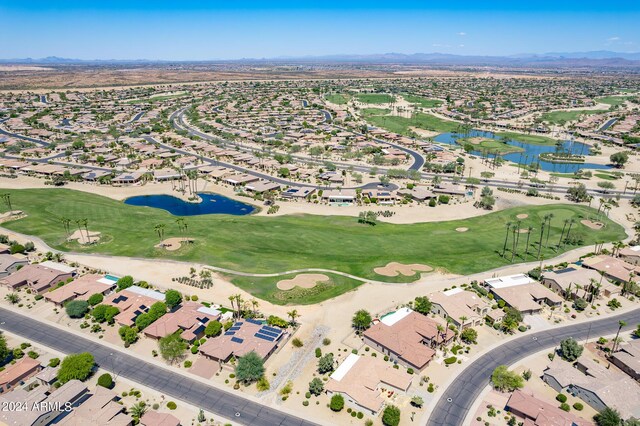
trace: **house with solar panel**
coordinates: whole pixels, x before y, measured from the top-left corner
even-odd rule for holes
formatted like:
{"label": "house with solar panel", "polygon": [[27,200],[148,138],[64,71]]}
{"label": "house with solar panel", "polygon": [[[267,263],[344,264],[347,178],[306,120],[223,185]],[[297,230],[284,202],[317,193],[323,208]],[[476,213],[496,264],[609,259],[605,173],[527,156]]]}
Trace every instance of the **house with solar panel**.
{"label": "house with solar panel", "polygon": [[264,324],[261,320],[247,319],[243,319],[234,323],[232,327],[219,336],[208,340],[199,348],[201,354],[210,359],[220,362],[227,362],[233,357],[241,357],[253,351],[265,360],[275,351],[282,340],[285,334],[284,330]]}

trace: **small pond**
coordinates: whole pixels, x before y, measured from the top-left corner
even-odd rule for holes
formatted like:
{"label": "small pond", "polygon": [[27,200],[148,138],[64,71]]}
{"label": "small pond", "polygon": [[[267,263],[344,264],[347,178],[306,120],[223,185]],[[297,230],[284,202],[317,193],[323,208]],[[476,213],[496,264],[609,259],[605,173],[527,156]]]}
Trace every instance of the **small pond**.
{"label": "small pond", "polygon": [[179,216],[189,216],[213,214],[247,215],[256,211],[255,207],[218,194],[206,193],[198,193],[203,202],[197,203],[188,202],[174,196],[163,194],[153,195],[137,196],[126,199],[124,202],[129,205],[152,207],[165,210],[174,215]]}
{"label": "small pond", "polygon": [[[521,152],[513,153],[502,155],[505,160],[525,165],[538,161],[539,155],[543,153],[554,152],[557,150],[556,145],[542,145],[530,144],[516,140],[511,139],[507,141],[508,145],[520,147],[525,151]],[[540,169],[547,171],[561,173],[573,173],[582,169],[608,169],[612,166],[592,163],[562,163],[550,162],[542,160],[540,162]],[[489,139],[500,140],[501,137],[491,132],[473,130],[466,134],[452,133],[444,133],[435,137],[434,141],[441,143],[460,146],[456,143],[456,139],[481,137]],[[562,151],[577,155],[588,155],[590,151],[589,146],[580,142],[570,141],[563,141]],[[475,155],[481,155],[482,151],[471,151]]]}

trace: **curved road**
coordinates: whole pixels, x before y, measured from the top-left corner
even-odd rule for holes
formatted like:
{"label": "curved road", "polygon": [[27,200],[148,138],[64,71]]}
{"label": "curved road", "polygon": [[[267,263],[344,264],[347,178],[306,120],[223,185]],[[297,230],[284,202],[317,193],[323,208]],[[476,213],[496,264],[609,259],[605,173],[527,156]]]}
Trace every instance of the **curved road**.
{"label": "curved road", "polygon": [[200,381],[159,366],[89,339],[7,309],[0,307],[0,328],[58,351],[68,354],[72,353],[89,352],[93,354],[99,367],[112,372],[116,376],[123,377],[158,391],[172,398],[178,399],[241,424],[264,426],[280,425],[285,426],[314,426],[312,422],[280,411],[237,394],[208,385]]}
{"label": "curved road", "polygon": [[562,340],[572,337],[578,340],[592,339],[604,335],[615,334],[618,328],[618,321],[623,320],[628,324],[623,330],[635,329],[636,324],[640,323],[640,307],[625,313],[593,321],[580,323],[556,328],[525,335],[501,345],[488,352],[467,366],[443,392],[429,418],[427,425],[432,426],[451,426],[462,425],[472,406],[489,382],[493,370],[500,365],[510,365],[528,356],[555,346]]}

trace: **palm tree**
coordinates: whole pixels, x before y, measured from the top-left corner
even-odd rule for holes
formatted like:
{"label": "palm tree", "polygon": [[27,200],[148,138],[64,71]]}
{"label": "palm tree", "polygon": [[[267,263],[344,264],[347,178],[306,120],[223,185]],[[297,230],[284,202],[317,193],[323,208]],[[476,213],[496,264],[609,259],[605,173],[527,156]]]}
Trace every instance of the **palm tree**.
{"label": "palm tree", "polygon": [[458,319],[460,319],[460,328],[461,330],[464,325],[466,321],[467,319],[468,321],[468,317],[464,316],[462,316]]}
{"label": "palm tree", "polygon": [[561,247],[562,241],[564,235],[565,229],[568,223],[568,219],[565,219],[564,222],[562,230],[559,241],[557,247],[559,249]]}
{"label": "palm tree", "polygon": [[251,303],[254,316],[257,316],[257,309],[259,305],[259,302],[255,299],[253,299],[249,302]]}
{"label": "palm tree", "polygon": [[505,239],[503,247],[502,257],[504,257],[506,253],[506,247],[508,240],[509,233],[511,228],[511,222],[507,222],[506,225],[506,232]]}
{"label": "palm tree", "polygon": [[243,310],[244,300],[240,294],[236,294],[235,297],[236,304],[238,312],[238,319],[240,319],[241,315]]}
{"label": "palm tree", "polygon": [[619,327],[616,334],[616,338],[614,340],[613,347],[611,353],[611,354],[615,353],[618,342],[619,334],[621,330],[625,325],[626,327],[626,322],[621,320],[619,322]]}
{"label": "palm tree", "polygon": [[548,247],[548,242],[550,233],[551,223],[552,218],[553,220],[554,214],[552,213],[550,213],[544,216],[545,220],[548,222],[547,229],[547,233],[546,238],[545,247]]}
{"label": "palm tree", "polygon": [[69,236],[70,234],[70,225],[71,221],[69,218],[63,217],[60,219],[62,223],[65,230],[66,235]]}
{"label": "palm tree", "polygon": [[1,195],[4,201],[7,206],[9,212],[11,215],[13,211],[11,201],[11,194],[9,193],[5,193]]}
{"label": "palm tree", "polygon": [[572,219],[569,219],[569,227],[567,231],[567,233],[565,237],[565,242],[569,238],[572,226],[576,223],[576,220],[574,218],[570,218]]}
{"label": "palm tree", "polygon": [[535,229],[531,226],[528,226],[527,231],[527,237],[525,251],[525,259],[528,254],[530,237],[532,232]]}
{"label": "palm tree", "polygon": [[518,220],[516,226],[516,237],[515,248],[515,252],[517,252],[519,243],[520,230],[520,226],[521,222],[522,221]]}
{"label": "palm tree", "polygon": [[82,220],[76,220],[74,221],[78,228],[80,239],[80,243],[82,240],[82,229],[81,224],[82,226]]}
{"label": "palm tree", "polygon": [[164,233],[165,225],[163,224],[158,224],[154,226],[154,229],[158,235],[158,236],[159,237],[161,244],[164,239]]}
{"label": "palm tree", "polygon": [[545,230],[546,224],[546,219],[542,221],[541,227],[540,238],[539,240],[537,257],[539,260],[541,255],[542,242]]}
{"label": "palm tree", "polygon": [[139,404],[134,404],[129,410],[129,414],[135,419],[140,419],[146,412],[147,406],[143,403],[137,403]]}
{"label": "palm tree", "polygon": [[175,221],[178,226],[179,230],[183,237],[184,237],[185,224],[183,218],[179,218],[175,220]]}
{"label": "palm tree", "polygon": [[84,218],[83,220],[82,218],[82,224],[86,232],[87,237],[87,241],[89,244],[90,240],[90,237],[88,229],[88,219]]}
{"label": "palm tree", "polygon": [[291,324],[295,326],[296,324],[296,318],[300,317],[299,316],[297,309],[294,309],[290,311],[286,314],[291,318]]}
{"label": "palm tree", "polygon": [[519,228],[517,224],[512,226],[512,230],[513,234],[512,249],[512,253],[511,257],[510,262],[513,263],[514,258],[517,248],[516,246],[517,242],[517,235],[519,232]]}
{"label": "palm tree", "polygon": [[16,293],[10,293],[6,295],[5,298],[9,303],[13,304],[17,304],[20,300],[20,298],[18,294]]}
{"label": "palm tree", "polygon": [[231,304],[232,313],[234,314],[232,316],[235,320],[235,315],[236,315],[234,303],[235,299],[235,295],[230,295],[228,298]]}

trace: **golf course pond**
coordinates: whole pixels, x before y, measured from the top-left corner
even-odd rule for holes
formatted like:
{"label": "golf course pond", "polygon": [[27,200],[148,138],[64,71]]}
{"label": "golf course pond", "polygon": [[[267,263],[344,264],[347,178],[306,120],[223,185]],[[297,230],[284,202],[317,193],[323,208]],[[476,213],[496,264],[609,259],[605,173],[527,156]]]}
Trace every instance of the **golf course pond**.
{"label": "golf course pond", "polygon": [[[527,165],[535,162],[539,162],[541,170],[560,173],[573,173],[582,169],[608,169],[612,166],[592,163],[571,163],[551,162],[539,159],[539,156],[544,153],[554,153],[558,148],[554,145],[533,144],[509,138],[506,142],[507,145],[518,148],[518,152],[513,152],[501,155],[506,160],[518,164]],[[433,141],[451,145],[457,145],[457,140],[467,138],[480,138],[499,141],[501,137],[491,132],[473,130],[465,134],[455,133],[444,133],[435,137]],[[572,141],[564,141],[562,145],[563,152],[585,156],[590,153],[590,149],[589,145],[583,143]],[[479,150],[470,152],[475,155],[482,155],[482,150]]]}
{"label": "golf course pond", "polygon": [[163,209],[176,216],[191,216],[211,214],[246,215],[256,212],[256,207],[218,194],[208,193],[197,193],[201,200],[199,203],[185,201],[179,198],[164,194],[136,196],[125,199],[124,204],[136,206],[143,206]]}

